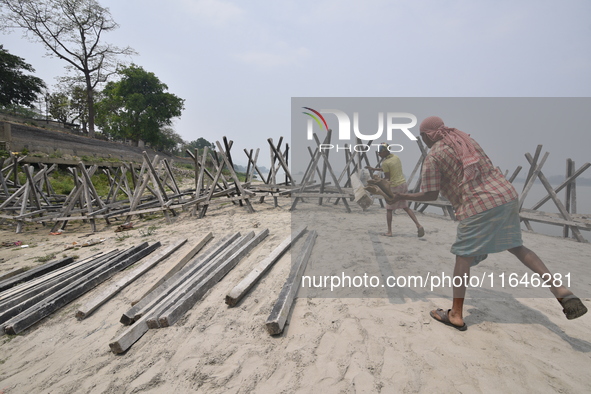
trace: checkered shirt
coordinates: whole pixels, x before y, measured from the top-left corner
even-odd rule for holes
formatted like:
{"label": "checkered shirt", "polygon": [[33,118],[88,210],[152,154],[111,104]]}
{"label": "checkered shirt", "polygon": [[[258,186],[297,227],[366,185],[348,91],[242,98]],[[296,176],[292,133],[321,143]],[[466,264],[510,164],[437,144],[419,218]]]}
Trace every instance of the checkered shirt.
{"label": "checkered shirt", "polygon": [[463,168],[461,159],[457,157],[452,147],[448,146],[441,140],[434,144],[424,161],[422,172],[421,188],[423,192],[434,191],[440,191],[443,196],[448,199],[454,208],[457,220],[462,220],[474,215],[504,204],[518,198],[518,194],[513,186],[498,169],[494,167],[491,161],[478,144],[472,139],[476,151],[480,154],[481,174],[474,179],[460,186],[463,176]]}

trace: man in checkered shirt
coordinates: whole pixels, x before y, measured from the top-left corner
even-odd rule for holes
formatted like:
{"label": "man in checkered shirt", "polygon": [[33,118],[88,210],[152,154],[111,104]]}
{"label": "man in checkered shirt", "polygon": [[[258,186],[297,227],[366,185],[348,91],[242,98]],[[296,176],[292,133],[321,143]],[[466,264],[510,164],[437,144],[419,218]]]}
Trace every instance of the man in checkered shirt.
{"label": "man in checkered shirt", "polygon": [[[454,208],[456,217],[460,222],[458,226],[456,241],[452,246],[451,251],[456,257],[454,276],[469,277],[470,267],[485,259],[489,253],[495,253],[507,250],[516,256],[523,264],[542,277],[551,275],[549,270],[537,255],[522,244],[519,212],[518,195],[514,187],[492,163],[480,146],[467,134],[454,128],[446,127],[441,118],[432,116],[425,119],[420,126],[421,138],[430,150],[423,164],[422,177],[422,191],[418,193],[401,193],[396,195],[396,200],[427,201],[435,201],[440,193],[449,200]],[[438,321],[462,331],[467,329],[463,316],[463,306],[466,287],[463,282],[459,287],[454,285],[452,308],[447,310],[439,309],[431,311],[430,315]],[[588,311],[584,304],[564,286],[557,287],[551,282],[551,291],[563,307],[563,311],[568,319],[573,319],[581,316]]]}

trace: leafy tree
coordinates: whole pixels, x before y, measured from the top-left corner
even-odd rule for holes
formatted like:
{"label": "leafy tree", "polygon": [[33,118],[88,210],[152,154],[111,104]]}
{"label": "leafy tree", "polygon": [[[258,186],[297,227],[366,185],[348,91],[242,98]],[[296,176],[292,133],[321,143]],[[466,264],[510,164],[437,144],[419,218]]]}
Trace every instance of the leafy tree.
{"label": "leafy tree", "polygon": [[[89,116],[88,102],[86,98],[86,88],[82,85],[71,85],[68,90],[70,99],[70,107],[72,119],[71,120],[72,123],[77,122],[81,125],[81,127],[84,132],[88,132]],[[95,93],[95,100],[100,99],[100,92]]]}
{"label": "leafy tree", "polygon": [[210,149],[215,149],[215,146],[213,142],[210,142],[201,137],[196,140],[190,142],[184,147],[187,149],[194,149],[196,148],[201,150],[205,147],[207,147]]}
{"label": "leafy tree", "polygon": [[[63,82],[58,87],[59,91],[48,95],[48,111],[52,118],[64,123],[79,123],[83,131],[87,133],[88,115],[88,110],[86,98],[86,91],[83,85],[71,85]],[[97,92],[98,96],[101,93]]]}
{"label": "leafy tree", "polygon": [[116,58],[121,55],[130,55],[136,53],[128,47],[122,49],[102,42],[102,35],[119,27],[112,18],[108,8],[104,8],[95,0],[0,0],[0,6],[4,12],[1,15],[0,25],[5,31],[11,26],[23,29],[25,36],[32,40],[43,43],[49,56],[54,56],[67,62],[68,68],[81,75],[85,85],[88,114],[88,130],[89,136],[94,137],[94,94],[98,84],[106,82],[107,78],[116,70]]}
{"label": "leafy tree", "polygon": [[198,139],[185,144],[182,148],[182,152],[183,156],[188,157],[192,156],[186,151],[193,152],[197,148],[200,155],[203,153],[203,149],[207,146],[210,151],[217,149],[214,143],[208,141],[201,137]]}
{"label": "leafy tree", "polygon": [[105,133],[115,137],[131,139],[137,143],[140,139],[153,145],[157,146],[163,139],[162,127],[172,125],[172,119],[180,116],[184,107],[184,100],[171,93],[165,91],[169,88],[152,73],[146,71],[141,67],[133,65],[123,68],[119,72],[121,79],[116,82],[109,82],[102,93],[104,98],[97,103],[97,123]]}
{"label": "leafy tree", "polygon": [[159,142],[154,146],[157,150],[169,152],[170,154],[179,155],[180,151],[179,147],[186,143],[179,134],[174,131],[171,127],[163,127],[161,130]]}
{"label": "leafy tree", "polygon": [[39,78],[25,73],[35,71],[32,66],[19,57],[11,54],[0,45],[0,106],[7,107],[17,105],[32,107],[37,97],[43,90],[46,86],[43,80]]}
{"label": "leafy tree", "polygon": [[57,120],[63,123],[67,123],[70,117],[70,101],[67,95],[61,92],[53,93],[48,95],[48,111],[52,118]]}

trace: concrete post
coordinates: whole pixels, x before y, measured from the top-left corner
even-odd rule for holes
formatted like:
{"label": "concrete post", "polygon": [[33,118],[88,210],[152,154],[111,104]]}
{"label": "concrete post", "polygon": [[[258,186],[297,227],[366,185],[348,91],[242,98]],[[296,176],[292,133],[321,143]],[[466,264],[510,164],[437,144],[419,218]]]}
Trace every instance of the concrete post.
{"label": "concrete post", "polygon": [[10,148],[11,136],[11,124],[7,122],[0,122],[0,149],[5,150],[9,150]]}
{"label": "concrete post", "polygon": [[1,122],[3,125],[3,127],[0,127],[0,139],[1,141],[10,142],[11,140],[11,124],[7,122]]}

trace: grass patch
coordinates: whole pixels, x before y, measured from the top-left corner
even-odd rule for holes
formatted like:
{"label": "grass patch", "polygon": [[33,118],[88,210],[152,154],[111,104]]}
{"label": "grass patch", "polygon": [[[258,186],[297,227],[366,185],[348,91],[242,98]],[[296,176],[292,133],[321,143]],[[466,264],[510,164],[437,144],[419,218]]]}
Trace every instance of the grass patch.
{"label": "grass patch", "polygon": [[17,175],[20,185],[23,185],[27,183],[27,178],[25,173],[21,171],[21,167],[19,166],[18,168],[19,172]]}
{"label": "grass patch", "polygon": [[193,170],[193,172],[195,168],[193,164],[187,163],[179,163],[175,162],[173,165],[173,167],[175,167],[179,168]]}
{"label": "grass patch", "polygon": [[[73,175],[69,172],[61,170],[57,170],[52,173],[49,179],[52,187],[56,194],[68,195],[74,188],[75,184]],[[108,194],[110,187],[109,181],[107,175],[103,173],[96,173],[91,177],[91,181],[100,197],[105,198]],[[124,194],[121,190],[119,194]]]}
{"label": "grass patch", "polygon": [[91,181],[100,197],[102,198],[106,198],[108,194],[110,189],[110,185],[108,177],[105,173],[96,173],[91,177]]}
{"label": "grass patch", "polygon": [[[21,336],[21,334],[16,334],[14,335],[10,334],[5,334],[3,337],[4,342],[2,343],[7,343],[19,336]],[[2,362],[0,362],[0,364],[2,364],[7,360],[2,360]]]}
{"label": "grass patch", "polygon": [[124,234],[118,235],[116,236],[116,240],[117,242],[121,242],[125,240],[126,239],[131,237],[131,234],[125,233]]}
{"label": "grass patch", "polygon": [[37,257],[36,260],[38,262],[43,262],[41,263],[47,262],[56,258],[56,256],[53,252],[42,257]]}
{"label": "grass patch", "polygon": [[51,154],[50,153],[49,158],[63,158],[64,155],[63,154],[60,150],[56,150]]}
{"label": "grass patch", "polygon": [[150,236],[155,234],[158,227],[156,226],[149,226],[146,230],[140,229],[138,230],[141,236],[144,237]]}
{"label": "grass patch", "polygon": [[61,194],[66,195],[70,193],[74,188],[74,179],[72,175],[68,172],[59,170],[53,172],[49,178],[52,187],[56,194]]}

